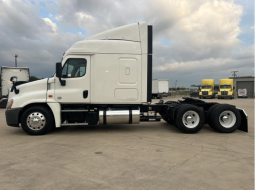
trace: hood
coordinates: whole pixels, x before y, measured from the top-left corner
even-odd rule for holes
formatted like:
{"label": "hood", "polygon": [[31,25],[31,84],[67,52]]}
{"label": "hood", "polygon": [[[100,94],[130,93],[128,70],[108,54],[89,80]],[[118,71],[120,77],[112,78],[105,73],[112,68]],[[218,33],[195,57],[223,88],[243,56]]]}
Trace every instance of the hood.
{"label": "hood", "polygon": [[47,84],[47,82],[48,78],[39,80],[31,82],[30,82],[17,86],[17,89],[21,89],[20,90],[27,87],[31,87],[34,86],[35,87],[39,85]]}
{"label": "hood", "polygon": [[201,89],[201,91],[212,91],[212,89]]}
{"label": "hood", "polygon": [[14,91],[12,93],[10,90],[8,98],[9,100],[13,98],[14,97],[22,96],[23,95],[27,93],[30,93],[43,90],[46,91],[47,89],[47,79],[48,81],[47,77],[46,79],[37,80],[37,81],[30,82],[16,86],[16,89],[20,90],[19,91],[18,95],[17,93],[16,95]]}
{"label": "hood", "polygon": [[232,89],[226,88],[227,89],[222,88],[222,89],[219,90],[222,91],[232,91]]}

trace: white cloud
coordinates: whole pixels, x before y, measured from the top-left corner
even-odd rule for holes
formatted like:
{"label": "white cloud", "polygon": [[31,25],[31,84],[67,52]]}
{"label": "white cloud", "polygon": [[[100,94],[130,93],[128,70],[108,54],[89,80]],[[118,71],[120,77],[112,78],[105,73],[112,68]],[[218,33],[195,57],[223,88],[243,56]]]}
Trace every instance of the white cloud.
{"label": "white cloud", "polygon": [[[243,32],[240,28],[240,22],[244,11],[242,6],[237,4],[231,0],[198,0],[194,1],[186,0],[161,0],[157,1],[153,0],[142,1],[132,0],[127,1],[105,0],[88,0],[84,1],[74,0],[53,0],[57,5],[56,9],[50,8],[55,11],[43,18],[38,14],[39,4],[33,5],[28,1],[0,1],[0,55],[3,61],[0,64],[12,64],[14,53],[20,53],[19,62],[35,69],[36,73],[42,73],[38,66],[43,67],[45,72],[44,77],[54,68],[53,64],[59,60],[63,52],[67,49],[76,41],[86,38],[80,34],[72,34],[65,29],[84,29],[87,36],[112,28],[144,20],[153,25],[154,35],[154,55],[153,59],[154,71],[153,75],[155,79],[160,77],[172,79],[182,78],[182,84],[188,86],[190,82],[194,83],[198,83],[202,77],[212,75],[216,77],[229,77],[231,69],[238,69],[240,74],[246,75],[254,72],[254,68],[253,63],[254,59],[253,46],[248,46],[237,37]],[[46,7],[50,6],[50,1],[45,0]],[[161,42],[165,40],[170,43],[166,46]]]}
{"label": "white cloud", "polygon": [[56,32],[57,28],[57,25],[55,23],[54,24],[50,18],[43,18],[43,19],[47,25],[49,25],[52,29],[52,31]]}

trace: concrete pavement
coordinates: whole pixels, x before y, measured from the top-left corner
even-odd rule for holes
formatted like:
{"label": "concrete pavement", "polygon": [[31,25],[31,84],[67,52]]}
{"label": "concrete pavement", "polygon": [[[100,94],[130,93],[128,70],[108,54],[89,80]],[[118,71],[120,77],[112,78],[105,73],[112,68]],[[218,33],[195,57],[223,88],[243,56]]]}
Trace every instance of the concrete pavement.
{"label": "concrete pavement", "polygon": [[254,99],[219,100],[215,99],[205,101],[217,101],[221,103],[229,103],[244,108],[249,116],[249,133],[239,131],[229,134],[217,133],[206,125],[198,134],[184,134],[178,131],[175,127],[164,122],[142,123],[138,125],[127,125],[62,127],[45,136],[30,136],[24,133],[22,129],[9,127],[5,123],[4,109],[0,109],[0,189],[108,189],[158,189],[194,189],[198,190],[235,189],[254,189]]}

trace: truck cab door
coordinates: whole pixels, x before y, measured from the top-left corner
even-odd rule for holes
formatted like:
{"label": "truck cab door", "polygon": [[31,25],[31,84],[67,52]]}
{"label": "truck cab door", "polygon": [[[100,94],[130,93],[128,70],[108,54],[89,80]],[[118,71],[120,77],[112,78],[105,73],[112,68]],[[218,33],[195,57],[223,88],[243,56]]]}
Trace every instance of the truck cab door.
{"label": "truck cab door", "polygon": [[65,80],[65,86],[61,86],[60,82],[57,77],[56,79],[55,77],[55,98],[58,102],[63,103],[90,103],[90,57],[89,55],[81,56],[75,55],[71,55],[65,57],[62,62],[62,80]]}

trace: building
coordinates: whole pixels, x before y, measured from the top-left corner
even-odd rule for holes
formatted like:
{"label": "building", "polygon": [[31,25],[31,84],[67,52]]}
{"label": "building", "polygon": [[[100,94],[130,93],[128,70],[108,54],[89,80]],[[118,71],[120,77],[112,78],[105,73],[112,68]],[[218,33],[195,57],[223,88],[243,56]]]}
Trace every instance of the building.
{"label": "building", "polygon": [[247,89],[247,94],[249,98],[254,98],[254,76],[241,76],[239,77],[230,77],[228,78],[233,79],[234,83],[235,90],[234,95],[235,93],[235,98],[237,98],[238,90],[239,89]]}

